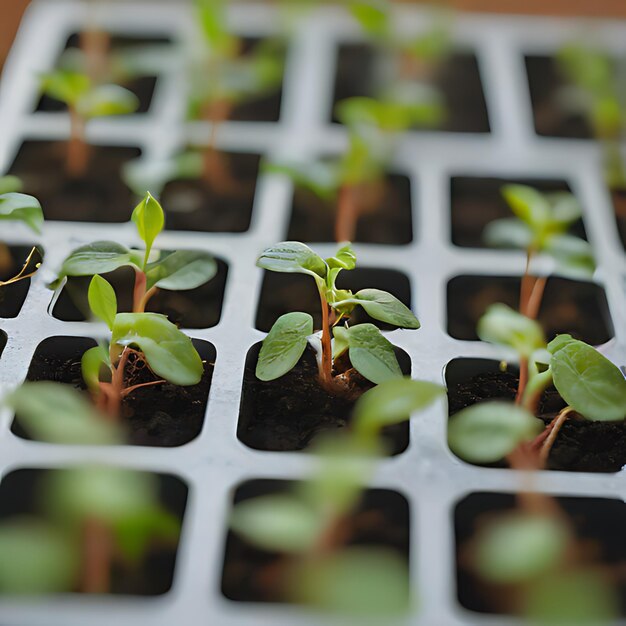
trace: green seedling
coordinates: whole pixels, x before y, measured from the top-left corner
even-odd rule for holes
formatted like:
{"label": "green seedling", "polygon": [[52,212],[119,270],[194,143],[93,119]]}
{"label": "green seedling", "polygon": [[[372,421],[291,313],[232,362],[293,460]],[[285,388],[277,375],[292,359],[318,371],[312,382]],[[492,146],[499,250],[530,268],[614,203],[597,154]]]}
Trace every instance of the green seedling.
{"label": "green seedling", "polygon": [[145,244],[145,250],[130,249],[116,242],[110,241],[99,241],[77,248],[66,258],[56,279],[49,286],[55,289],[63,285],[68,277],[89,276],[110,272],[125,266],[131,267],[135,273],[135,281],[133,293],[133,313],[143,313],[149,301],[160,289],[175,291],[194,289],[212,279],[217,271],[217,263],[210,254],[200,251],[179,250],[174,252],[163,252],[153,249],[154,240],[164,228],[165,218],[163,209],[148,191],[145,196],[132,213],[131,220],[135,225],[139,236]]}
{"label": "green seedling", "polygon": [[299,483],[286,493],[263,496],[241,502],[235,506],[231,519],[231,528],[247,542],[258,548],[284,555],[279,562],[278,571],[271,565],[274,581],[279,584],[280,597],[333,612],[356,615],[392,615],[405,612],[408,607],[408,575],[405,565],[389,549],[368,547],[358,548],[348,546],[352,530],[351,518],[355,517],[366,484],[374,469],[378,457],[384,452],[380,438],[382,428],[408,419],[412,413],[425,409],[445,392],[441,386],[400,377],[386,382],[362,395],[356,403],[350,433],[323,440],[317,448],[319,468],[314,476],[307,481]]}
{"label": "green seedling", "polygon": [[[340,248],[335,256],[323,260],[307,246],[299,242],[282,242],[265,250],[257,260],[257,266],[270,271],[307,274],[314,279],[320,296],[322,320],[321,345],[318,359],[320,384],[335,393],[349,389],[350,383],[347,373],[333,373],[333,362],[346,353],[354,369],[367,379],[376,384],[402,375],[392,344],[383,336],[377,327],[369,323],[340,326],[340,322],[349,316],[356,306],[360,306],[373,318],[399,327],[415,329],[419,328],[419,321],[407,307],[389,293],[375,289],[363,289],[356,293],[336,288],[336,280],[341,270],[353,270],[356,265],[356,257],[349,243]],[[277,379],[291,370],[301,357],[313,332],[313,318],[308,313],[292,312],[278,318],[263,342],[256,369],[256,377],[265,381]]]}
{"label": "green seedling", "polygon": [[38,486],[40,514],[8,518],[0,522],[0,592],[13,595],[27,595],[79,591],[90,593],[110,593],[113,568],[136,568],[147,556],[154,542],[175,546],[179,533],[179,521],[158,502],[158,486],[152,476],[140,472],[110,467],[87,466],[51,471]]}
{"label": "green seedling", "polygon": [[70,135],[67,152],[66,171],[71,177],[80,177],[85,174],[88,164],[88,146],[85,135],[86,126],[89,120],[96,117],[129,114],[136,110],[139,103],[137,97],[130,91],[114,84],[95,84],[88,75],[72,70],[59,69],[43,75],[41,79],[42,90],[47,96],[63,102],[67,105],[70,119]]}

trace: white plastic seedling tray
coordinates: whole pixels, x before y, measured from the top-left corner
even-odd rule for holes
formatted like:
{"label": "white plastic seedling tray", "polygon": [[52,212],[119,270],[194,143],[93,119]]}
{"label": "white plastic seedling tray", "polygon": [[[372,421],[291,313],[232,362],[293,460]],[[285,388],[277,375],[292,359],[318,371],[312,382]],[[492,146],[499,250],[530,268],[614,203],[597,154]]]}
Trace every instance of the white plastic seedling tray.
{"label": "white plastic seedling tray", "polygon": [[[0,476],[19,468],[48,468],[89,461],[175,474],[188,484],[189,494],[172,590],[157,598],[58,596],[37,600],[0,598],[1,626],[82,626],[86,624],[218,626],[289,626],[321,623],[323,618],[299,607],[230,602],[219,591],[232,490],[243,481],[256,478],[292,479],[307,475],[312,460],[301,453],[255,451],[242,444],[236,435],[244,362],[249,348],[264,337],[253,327],[262,274],[254,265],[259,250],[285,238],[292,185],[282,177],[260,174],[249,231],[239,234],[165,232],[158,242],[163,249],[203,248],[225,260],[229,267],[221,319],[216,327],[190,331],[189,335],[211,342],[218,351],[203,430],[196,439],[179,448],[61,446],[23,440],[10,433],[11,414],[4,412],[0,420]],[[410,277],[413,308],[423,324],[419,332],[398,330],[386,334],[411,356],[413,377],[442,383],[445,364],[456,357],[506,358],[510,356],[487,344],[455,340],[446,333],[446,281],[458,274],[521,274],[523,253],[456,248],[450,242],[449,178],[453,175],[563,178],[583,203],[585,225],[598,262],[596,280],[605,290],[616,337],[601,350],[622,366],[626,349],[626,257],[616,234],[610,198],[602,180],[599,152],[592,142],[541,138],[534,133],[523,58],[524,53],[553,51],[563,42],[587,30],[588,24],[575,20],[459,15],[454,24],[455,43],[473,50],[478,58],[492,133],[477,135],[411,131],[399,142],[394,165],[412,178],[414,241],[406,246],[355,245],[360,266],[397,269]],[[381,462],[372,485],[397,490],[410,501],[411,587],[419,598],[419,607],[401,623],[423,626],[500,625],[518,622],[507,617],[475,614],[460,607],[456,599],[452,512],[456,502],[473,491],[513,492],[520,486],[520,476],[511,470],[471,467],[453,456],[446,445],[447,406],[443,400],[411,423],[411,440],[407,451]],[[219,145],[228,150],[258,152],[276,159],[301,159],[341,151],[346,143],[345,130],[329,121],[337,43],[361,38],[355,25],[339,9],[321,8],[304,20],[289,41],[281,115],[279,123],[227,122],[220,131]],[[64,113],[32,113],[38,97],[37,73],[52,67],[68,37],[86,23],[88,10],[81,2],[41,0],[29,8],[5,69],[0,88],[0,172],[7,171],[22,141],[28,138],[57,139],[68,135],[68,123]],[[47,222],[39,240],[47,255],[18,317],[0,320],[8,341],[0,360],[0,382],[6,391],[23,381],[36,346],[48,336],[103,336],[103,325],[57,321],[46,311],[52,296],[46,285],[71,248],[98,239],[112,239],[129,245],[138,244],[132,225]],[[149,114],[93,121],[87,134],[95,144],[137,145],[147,161],[162,159],[193,139],[208,138],[210,129],[203,123],[183,124],[185,78],[174,63],[161,69]],[[193,31],[192,13],[185,2],[98,3],[98,22],[113,32],[171,36],[174,41],[184,41]],[[601,474],[542,472],[537,487],[548,494],[626,498],[624,473]],[[256,36],[272,32],[279,22],[272,9],[257,5],[232,7],[230,16],[235,32]],[[613,21],[593,23],[596,38],[614,52],[626,53],[626,23]],[[408,33],[427,26],[427,15],[409,6],[397,9],[398,27]],[[2,226],[2,239],[10,244],[33,242],[33,234],[18,226]],[[312,245],[323,255],[330,255],[335,245]]]}

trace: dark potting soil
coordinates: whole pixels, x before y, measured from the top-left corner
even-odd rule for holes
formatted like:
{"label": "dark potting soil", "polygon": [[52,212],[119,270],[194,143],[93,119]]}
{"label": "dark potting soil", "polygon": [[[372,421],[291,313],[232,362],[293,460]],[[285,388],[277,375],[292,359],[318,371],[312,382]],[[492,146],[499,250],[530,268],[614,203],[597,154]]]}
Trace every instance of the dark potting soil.
{"label": "dark potting soil", "polygon": [[[0,287],[0,318],[15,318],[20,312],[29,290],[31,279],[27,278],[14,283]],[[5,281],[17,275],[22,269],[32,249],[32,246],[8,246],[7,266],[3,267],[0,263],[0,280]],[[36,270],[36,265],[43,260],[43,250],[38,247],[27,267],[26,273]],[[3,250],[4,244],[0,243],[0,257],[4,257]]]}
{"label": "dark potting soil", "polygon": [[[128,432],[128,444],[135,445],[166,447],[180,446],[194,439],[202,429],[216,354],[215,348],[208,342],[194,339],[193,343],[204,362],[204,376],[198,385],[183,387],[167,383],[139,389],[128,395],[122,405],[122,421]],[[84,390],[85,386],[82,377],[80,360],[86,350],[97,344],[92,338],[55,336],[46,339],[39,344],[29,366],[27,380],[32,381],[44,380],[65,383]],[[159,379],[146,367],[142,367],[142,363],[138,363],[136,368],[128,367],[130,385]],[[15,418],[11,427],[13,433],[23,438],[31,439]]]}
{"label": "dark potting soil", "polygon": [[[613,337],[614,332],[606,298],[603,288],[593,283],[552,276],[548,279],[538,318],[549,340],[559,333],[568,333],[575,337],[593,345],[598,345],[604,343]],[[502,302],[517,310],[519,303],[520,277],[506,276],[465,275],[453,277],[447,284],[447,329],[449,334],[456,339],[473,341],[478,340],[476,329],[477,322],[490,304]]]}
{"label": "dark potting soil", "polygon": [[[401,245],[410,243],[413,239],[413,228],[411,204],[411,184],[408,176],[389,174],[384,178],[385,190],[380,203],[373,211],[364,212],[359,216],[354,241],[358,243],[368,243],[392,245]],[[310,191],[296,188],[292,200],[292,211],[286,240],[310,242],[335,242],[334,227],[336,212],[336,203],[322,200]]]}
{"label": "dark potting soil", "polygon": [[201,179],[188,180],[180,179],[167,182],[161,194],[160,199],[167,212],[167,229],[209,232],[243,232],[248,230],[251,220],[259,168],[260,156],[256,154],[240,153],[221,153],[233,179],[233,188],[223,191],[212,189],[208,183]]}
{"label": "dark potting soil", "polygon": [[[171,588],[177,555],[177,544],[159,544],[155,543],[148,552],[147,556],[138,567],[121,567],[117,564],[112,568],[111,594],[136,595],[159,595],[165,593]],[[42,499],[46,496],[42,491],[42,480],[54,470],[30,469],[20,469],[5,476],[0,483],[0,520],[4,521],[17,516],[34,516],[43,518]],[[163,474],[154,474],[157,481],[159,500],[163,506],[181,522],[185,512],[188,488],[181,480],[171,475]]]}
{"label": "dark potting soil", "polygon": [[[488,247],[484,240],[484,230],[489,223],[497,219],[513,217],[511,210],[502,196],[501,189],[504,185],[515,184],[528,185],[544,192],[572,192],[566,180],[544,179],[540,178],[517,179],[493,177],[453,176],[451,180],[450,192],[451,204],[451,233],[452,243],[458,246],[479,248]],[[581,218],[570,229],[571,234],[586,238],[583,222]]]}
{"label": "dark potting soil", "polygon": [[[251,448],[272,451],[294,451],[306,449],[318,435],[344,428],[349,425],[355,398],[331,394],[322,388],[318,380],[318,370],[315,353],[309,345],[297,365],[288,373],[276,380],[267,382],[256,379],[255,370],[261,345],[259,342],[249,350],[246,361],[237,433],[238,439]],[[409,441],[409,421],[383,429],[383,439],[391,454],[398,454],[405,450]],[[404,374],[410,374],[411,368],[409,355],[396,347],[396,356]],[[358,395],[375,386],[357,373],[353,380]]]}
{"label": "dark potting soil", "polygon": [[622,190],[614,190],[611,192],[611,196],[613,204],[618,235],[625,250],[626,250],[626,189]]}
{"label": "dark potting soil", "polygon": [[[139,100],[139,106],[136,113],[146,113],[149,109],[157,80],[156,76],[138,76],[122,82],[114,79],[108,79],[104,82],[114,82],[124,87],[133,93]],[[168,37],[145,37],[126,35],[112,35],[110,39],[110,52],[114,53],[126,50],[138,49],[144,46],[166,45],[172,43]],[[54,112],[65,111],[68,107],[62,102],[42,95],[36,107],[36,111]],[[80,34],[74,33],[68,39],[65,48],[80,48]]]}
{"label": "dark potting soil", "polygon": [[[491,518],[501,513],[515,509],[515,498],[514,494],[478,492],[470,494],[457,504],[454,513],[454,518],[456,545],[456,577],[458,601],[464,608],[481,613],[498,614],[515,614],[514,608],[505,604],[507,596],[501,587],[494,587],[486,585],[479,580],[466,565],[467,557],[467,543],[481,526]],[[621,567],[626,560],[626,544],[623,540],[623,529],[626,522],[626,506],[622,500],[603,498],[592,498],[558,497],[557,502],[567,515],[574,528],[575,535],[593,555],[598,557],[593,561],[609,567]],[[626,616],[626,586],[622,575],[618,589],[621,600],[621,614]]]}
{"label": "dark potting soil", "polygon": [[[486,133],[490,131],[489,119],[480,76],[480,70],[475,54],[464,52],[453,52],[435,72],[432,82],[441,92],[447,107],[447,117],[438,130],[453,132]],[[338,50],[337,69],[335,78],[333,102],[331,115],[334,122],[338,121],[334,113],[337,103],[346,98],[363,96],[368,97],[375,96],[378,90],[377,69],[377,56],[375,48],[366,44],[341,44]]]}
{"label": "dark potting soil", "polygon": [[1,357],[3,351],[6,346],[7,341],[8,337],[7,335],[4,331],[0,330],[0,355]]}
{"label": "dark potting soil", "polygon": [[[309,276],[265,271],[262,284],[255,324],[257,329],[267,333],[278,317],[288,312],[303,311],[313,315],[315,329],[321,329],[321,319],[319,295],[314,282]],[[411,308],[411,290],[409,278],[399,271],[373,268],[359,268],[340,273],[337,282],[337,288],[349,289],[355,292],[365,288],[374,288],[387,291]],[[395,327],[372,318],[360,307],[356,307],[349,319],[352,325],[367,322],[372,323],[383,330],[391,330]]]}
{"label": "dark potting soil", "polygon": [[[408,501],[401,495],[394,491],[379,489],[368,489],[364,494],[361,504],[349,520],[350,528],[350,537],[346,545],[387,548],[405,558],[408,567],[410,541],[410,515]],[[269,579],[280,581],[280,570],[275,571],[276,566],[280,567],[281,558],[278,553],[265,551],[253,547],[232,532],[227,533],[221,588],[224,595],[231,600],[243,602],[285,602],[278,584],[269,584]],[[287,492],[293,484],[289,481],[273,480],[253,480],[240,485],[235,492],[233,504],[259,496]],[[273,569],[279,576],[274,576],[270,573]]]}
{"label": "dark potting soil", "polygon": [[[623,422],[594,422],[573,414],[565,422],[559,433],[551,450],[547,469],[566,471],[602,472],[618,472],[626,463],[626,428]],[[455,359],[449,363],[446,369],[446,380],[448,391],[449,415],[453,415],[464,408],[486,400],[497,399],[514,400],[517,389],[519,372],[517,368],[510,367],[505,371],[501,371],[499,362],[485,359]],[[550,387],[542,396],[538,409],[538,416],[547,426],[566,404],[554,387]],[[504,462],[493,466],[505,467]]]}
{"label": "dark potting soil", "polygon": [[22,144],[9,173],[20,177],[24,184],[24,192],[36,196],[42,205],[47,220],[114,223],[128,221],[135,205],[132,194],[121,178],[121,168],[124,163],[139,156],[139,148],[128,147],[91,145],[89,151],[90,158],[86,174],[78,179],[67,176],[65,166],[67,143],[63,141],[27,141]]}
{"label": "dark potting soil", "polygon": [[526,55],[525,62],[534,120],[535,131],[538,135],[565,138],[589,139],[593,136],[592,130],[583,115],[563,109],[558,102],[558,92],[567,85],[554,58],[550,56],[540,55]]}
{"label": "dark potting soil", "polygon": [[[216,325],[220,318],[228,267],[222,260],[217,259],[218,273],[211,281],[193,290],[179,291],[159,290],[149,302],[145,310],[166,315],[170,321],[184,328],[208,328]],[[70,277],[62,290],[52,311],[53,316],[64,321],[83,321],[91,317],[87,297],[88,289],[91,277]],[[102,275],[114,286],[118,299],[118,312],[128,312],[132,310],[132,295],[134,283],[134,270],[125,267]]]}

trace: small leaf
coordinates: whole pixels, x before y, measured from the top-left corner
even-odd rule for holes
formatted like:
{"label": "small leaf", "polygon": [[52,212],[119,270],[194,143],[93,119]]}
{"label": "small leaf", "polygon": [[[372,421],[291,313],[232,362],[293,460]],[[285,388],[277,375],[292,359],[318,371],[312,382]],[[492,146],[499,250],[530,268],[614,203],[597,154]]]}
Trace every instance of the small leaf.
{"label": "small leaf", "polygon": [[420,328],[420,324],[418,320],[408,307],[390,293],[376,289],[363,289],[356,293],[350,302],[354,302],[362,306],[365,311],[374,319],[394,325],[403,328],[416,329]]}
{"label": "small leaf", "polygon": [[553,192],[546,195],[551,205],[551,221],[566,229],[582,217],[582,207],[575,195],[569,192]]}
{"label": "small leaf", "polygon": [[38,200],[32,196],[20,193],[13,192],[0,195],[0,220],[9,220],[22,221],[36,233],[40,233],[44,218],[43,212],[40,204]]}
{"label": "small leaf", "polygon": [[142,351],[151,370],[158,376],[176,385],[187,386],[194,385],[201,381],[204,370],[200,356],[194,347],[190,339],[163,315],[152,313],[120,313],[116,316],[112,331],[112,343],[122,346],[136,346]]}
{"label": "small leaf", "polygon": [[590,278],[593,274],[595,270],[595,261],[591,245],[586,241],[578,237],[564,233],[560,233],[546,237],[545,246],[545,250],[555,259],[560,273],[576,278]]}
{"label": "small leaf", "polygon": [[386,38],[390,36],[391,30],[389,12],[389,3],[385,0],[352,0],[349,5],[350,12],[360,25],[366,34],[378,38]]}
{"label": "small leaf", "polygon": [[504,198],[517,217],[527,224],[534,230],[538,228],[543,228],[550,220],[551,212],[549,203],[545,196],[537,190],[530,186],[513,184],[504,186],[501,191]]}
{"label": "small leaf", "polygon": [[525,409],[512,403],[500,401],[490,401],[473,405],[458,412],[450,418],[448,428],[448,444],[454,454],[471,463],[491,463],[501,460],[509,454],[521,443],[530,441],[544,429],[543,422]]}
{"label": "small leaf", "polygon": [[350,243],[348,243],[341,247],[334,256],[326,259],[326,262],[329,268],[333,269],[352,270],[356,267],[356,255]]}
{"label": "small leaf", "polygon": [[69,70],[59,70],[42,75],[41,80],[42,91],[49,97],[63,102],[71,107],[76,107],[79,101],[91,88],[91,81],[87,75],[77,72]]}
{"label": "small leaf", "polygon": [[626,419],[626,380],[620,369],[595,349],[584,342],[561,336],[561,339],[552,341],[548,347],[553,354],[550,366],[555,387],[566,403],[583,416],[592,421],[618,421]]}
{"label": "small leaf", "polygon": [[20,178],[16,176],[10,175],[6,175],[4,176],[0,176],[0,195],[11,193],[21,192],[23,188],[23,184]]}
{"label": "small leaf", "polygon": [[278,318],[263,342],[256,367],[256,377],[263,381],[269,381],[279,378],[291,370],[300,359],[307,345],[307,337],[313,333],[313,320],[310,314],[299,312],[293,312],[282,315]]}
{"label": "small leaf", "polygon": [[296,163],[286,164],[274,163],[264,164],[263,169],[269,173],[282,174],[288,176],[298,187],[306,189],[310,191],[323,200],[330,201],[337,197],[339,186],[339,178],[337,164],[324,161],[314,161],[314,162],[303,164]]}
{"label": "small leaf", "polygon": [[503,218],[494,220],[488,223],[483,232],[483,239],[487,245],[495,247],[527,249],[532,243],[533,239],[533,233],[531,228],[524,222],[516,218]]}
{"label": "small leaf", "polygon": [[99,85],[90,90],[79,99],[76,105],[78,112],[83,116],[88,118],[117,115],[124,115],[132,113],[137,110],[139,103],[137,96],[132,92],[120,86],[111,84]]}
{"label": "small leaf", "polygon": [[334,326],[333,329],[333,335],[334,339],[333,344],[333,355],[332,353],[333,360],[335,359],[345,352],[349,348],[348,329],[340,326]]}
{"label": "small leaf", "polygon": [[151,248],[155,239],[163,229],[164,225],[164,215],[163,210],[157,200],[147,191],[146,194],[141,202],[135,208],[131,216],[131,220],[135,223],[139,235],[146,245],[146,252],[142,269],[145,269]]}
{"label": "small leaf", "polygon": [[106,273],[127,265],[137,265],[137,255],[123,245],[110,241],[98,241],[80,247],[72,251],[64,261],[58,276],[54,284],[58,283],[64,276],[88,276]]}
{"label": "small leaf", "polygon": [[112,328],[117,311],[117,300],[115,292],[112,286],[107,280],[96,274],[91,280],[88,290],[88,300],[91,311],[98,317],[104,321],[111,330]]}
{"label": "small leaf", "polygon": [[279,243],[263,251],[257,261],[257,266],[264,269],[277,272],[296,273],[304,273],[313,276],[317,281],[321,278],[325,278],[327,273],[327,266],[323,259],[316,254],[307,246],[299,242],[292,242],[288,241]]}
{"label": "small leaf", "polygon": [[106,348],[102,344],[86,350],[81,357],[81,371],[84,381],[91,392],[96,394],[100,392],[101,372],[104,366],[110,370],[110,365],[109,354]]}
{"label": "small leaf", "polygon": [[190,250],[178,250],[163,256],[157,261],[148,265],[146,271],[148,289],[154,286],[162,289],[175,291],[195,289],[211,280],[217,273],[217,264],[214,258],[207,252]]}
{"label": "small leaf", "polygon": [[366,323],[350,327],[348,335],[350,360],[355,369],[363,376],[375,384],[379,384],[390,379],[403,376],[395,354],[393,345],[383,336],[378,328],[372,324]]}

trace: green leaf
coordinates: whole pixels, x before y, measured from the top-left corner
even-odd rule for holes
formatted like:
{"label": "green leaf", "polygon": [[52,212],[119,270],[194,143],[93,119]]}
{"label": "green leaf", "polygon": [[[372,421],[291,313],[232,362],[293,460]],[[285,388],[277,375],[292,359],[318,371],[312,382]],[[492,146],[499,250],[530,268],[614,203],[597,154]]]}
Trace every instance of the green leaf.
{"label": "green leaf", "polygon": [[125,439],[121,428],[109,421],[106,416],[99,412],[83,394],[66,385],[45,381],[25,383],[14,392],[9,395],[6,402],[15,412],[20,424],[33,438],[51,443],[97,445],[121,444]]}
{"label": "green leaf", "polygon": [[378,328],[372,324],[366,323],[351,327],[348,332],[349,350],[349,358],[354,368],[363,376],[375,384],[379,384],[392,378],[401,377],[402,373],[395,354],[393,345],[383,336]]}
{"label": "green leaf", "polygon": [[330,269],[353,270],[356,266],[356,255],[350,243],[348,243],[341,247],[334,256],[326,259],[326,263]]}
{"label": "green leaf", "polygon": [[553,192],[546,195],[551,206],[551,221],[565,229],[581,218],[583,214],[582,207],[575,195],[569,192]]}
{"label": "green leaf", "polygon": [[546,197],[539,191],[529,186],[513,184],[502,187],[502,194],[511,209],[517,217],[530,226],[533,230],[544,227],[550,220],[551,214],[550,205]]}
{"label": "green leaf", "polygon": [[483,239],[487,245],[495,247],[527,249],[533,243],[533,231],[526,223],[521,221],[517,218],[503,218],[490,221],[483,231]]}
{"label": "green leaf", "polygon": [[91,81],[87,75],[74,71],[61,69],[41,76],[41,83],[42,91],[49,97],[63,102],[71,107],[76,107],[81,98],[90,90],[92,86]]}
{"label": "green leaf", "polygon": [[307,337],[313,333],[313,320],[310,314],[300,312],[291,312],[279,317],[264,340],[260,351],[256,368],[256,377],[263,381],[269,381],[279,378],[291,370],[300,359],[307,345]]}
{"label": "green leaf", "polygon": [[0,194],[0,220],[9,220],[22,221],[36,233],[40,233],[44,218],[43,212],[40,204],[38,200],[32,196],[16,192]]}
{"label": "green leaf", "polygon": [[521,443],[530,441],[544,429],[543,422],[525,409],[512,403],[500,401],[490,401],[473,405],[458,412],[450,418],[448,426],[448,444],[454,454],[471,463],[491,463],[501,460],[509,454]]}
{"label": "green leaf", "polygon": [[136,95],[132,92],[120,86],[111,84],[96,86],[81,97],[76,104],[77,110],[81,115],[87,118],[117,115],[124,115],[132,113],[139,107],[139,101]]}
{"label": "green leaf", "polygon": [[236,41],[234,37],[229,34],[226,24],[224,8],[225,0],[195,0],[195,5],[197,18],[197,22],[201,28],[201,31],[213,53],[217,55],[228,55],[236,45]]}
{"label": "green leaf", "polygon": [[107,280],[97,274],[91,279],[88,291],[88,300],[91,312],[105,322],[110,329],[112,329],[115,317],[117,313],[117,300],[115,292],[112,286]]}
{"label": "green leaf", "polygon": [[496,344],[510,347],[524,357],[530,357],[532,353],[546,346],[543,330],[538,322],[523,315],[503,303],[497,303],[489,306],[479,321],[477,327],[477,334],[481,340]]}
{"label": "green leaf", "polygon": [[340,184],[337,164],[335,162],[317,161],[302,164],[296,163],[285,164],[275,163],[264,164],[263,169],[269,173],[282,174],[287,176],[293,181],[296,186],[306,189],[310,191],[323,200],[330,201],[336,198]]}
{"label": "green leaf", "polygon": [[545,245],[545,250],[555,259],[560,273],[576,278],[590,278],[593,274],[595,270],[595,261],[591,245],[586,241],[573,235],[557,233],[546,238]]}
{"label": "green leaf", "polygon": [[423,410],[445,394],[445,389],[441,386],[433,383],[415,380],[407,377],[388,380],[369,390],[360,397],[355,406],[353,416],[352,427],[357,434],[369,435],[378,433],[381,428],[408,420],[413,412]]}
{"label": "green leaf", "polygon": [[279,243],[263,251],[257,261],[257,266],[264,269],[277,272],[296,273],[304,273],[313,276],[317,281],[326,277],[328,268],[324,260],[315,253],[307,246],[299,242],[294,242],[288,241]]}
{"label": "green leaf", "polygon": [[341,326],[336,326],[332,328],[333,332],[334,339],[333,344],[333,355],[332,353],[333,360],[335,359],[345,352],[349,348],[348,329]]}
{"label": "green leaf", "polygon": [[182,332],[163,315],[152,313],[120,313],[116,316],[112,331],[112,343],[122,346],[136,346],[142,351],[151,370],[158,376],[176,385],[187,386],[199,383],[204,371],[202,361],[200,356],[194,347],[190,338]]}
{"label": "green leaf", "polygon": [[264,550],[292,553],[305,552],[313,547],[322,529],[323,517],[313,508],[306,503],[291,495],[270,495],[258,497],[241,502],[235,506],[230,518],[230,528],[253,545]]}
{"label": "green leaf", "polygon": [[596,349],[581,341],[575,340],[568,336],[561,336],[547,346],[553,355],[550,366],[555,387],[565,402],[580,414],[591,421],[618,421],[626,419],[626,380],[618,367],[601,354]]}
{"label": "green leaf", "polygon": [[351,298],[342,303],[349,302],[358,304],[373,318],[403,328],[417,329],[421,327],[418,320],[408,307],[390,293],[376,289],[363,289],[358,292]]}
{"label": "green leaf", "polygon": [[148,289],[154,286],[162,289],[175,291],[194,289],[208,282],[216,275],[218,267],[216,261],[209,253],[195,250],[178,250],[169,254],[165,254],[157,261],[148,265],[146,271]]}
{"label": "green leaf", "polygon": [[21,192],[23,188],[23,184],[20,178],[16,176],[10,175],[6,175],[4,176],[0,176],[0,195],[11,193]]}
{"label": "green leaf", "polygon": [[558,567],[570,542],[570,535],[564,522],[554,518],[526,513],[511,513],[498,518],[480,531],[475,549],[475,566],[481,577],[490,582],[504,584],[523,583]]}
{"label": "green leaf", "polygon": [[0,522],[0,591],[4,594],[41,594],[72,591],[77,583],[80,572],[80,555],[77,542],[69,535],[58,531],[52,526],[34,518],[22,517],[14,517]]}
{"label": "green leaf", "polygon": [[164,213],[162,208],[155,198],[147,191],[146,194],[141,202],[135,208],[131,216],[131,221],[135,223],[139,235],[146,245],[146,249],[142,269],[145,271],[151,248],[155,239],[163,229],[164,225]]}
{"label": "green leaf", "polygon": [[349,5],[350,12],[358,22],[365,33],[370,36],[377,38],[385,39],[391,35],[391,29],[389,13],[389,3],[385,0],[352,0]]}
{"label": "green leaf", "polygon": [[110,370],[110,363],[108,350],[102,345],[98,345],[85,351],[81,358],[81,371],[84,381],[91,392],[95,393],[99,393],[100,389],[101,372],[104,366]]}

